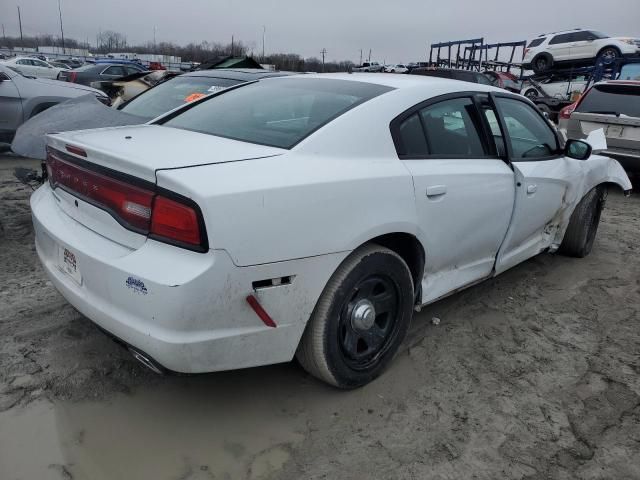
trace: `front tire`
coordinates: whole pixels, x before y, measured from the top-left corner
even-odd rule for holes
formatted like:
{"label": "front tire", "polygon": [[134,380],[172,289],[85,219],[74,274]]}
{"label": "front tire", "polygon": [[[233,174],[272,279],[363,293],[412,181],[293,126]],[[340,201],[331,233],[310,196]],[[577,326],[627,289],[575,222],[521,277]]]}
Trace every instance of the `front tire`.
{"label": "front tire", "polygon": [[620,51],[614,47],[606,47],[600,51],[597,58],[598,61],[602,61],[605,65],[609,65],[613,63],[622,56]]}
{"label": "front tire", "polygon": [[393,251],[375,244],[369,244],[357,249],[340,265],[327,284],[316,306],[301,340],[296,356],[301,365],[312,375],[334,386],[345,389],[357,388],[370,382],[381,374],[397,352],[408,330],[413,310],[414,288],[411,272],[402,258]]}
{"label": "front tire", "polygon": [[577,205],[571,217],[562,243],[558,251],[564,255],[582,258],[586,257],[590,252],[594,242],[606,196],[606,187],[602,186],[598,186],[589,191]]}
{"label": "front tire", "polygon": [[538,91],[536,89],[532,88],[526,90],[524,95],[526,98],[533,99],[537,98],[539,95]]}

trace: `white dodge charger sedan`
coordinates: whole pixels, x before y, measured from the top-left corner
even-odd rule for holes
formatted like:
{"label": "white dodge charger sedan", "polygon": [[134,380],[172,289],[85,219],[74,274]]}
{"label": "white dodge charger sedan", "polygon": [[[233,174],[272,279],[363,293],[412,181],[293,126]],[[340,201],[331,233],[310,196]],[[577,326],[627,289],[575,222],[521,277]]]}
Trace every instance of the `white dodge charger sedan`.
{"label": "white dodge charger sedan", "polygon": [[295,356],[312,375],[341,388],[362,386],[379,375],[401,346],[414,310],[471,284],[498,274],[543,251],[557,251],[580,257],[590,253],[608,187],[615,184],[628,193],[632,185],[617,161],[592,154],[588,143],[570,140],[563,149],[553,128],[527,99],[493,87],[431,77],[375,74],[332,74],[273,78],[235,87],[181,107],[145,125],[70,132],[48,136],[47,181],[31,199],[38,255],[55,286],[75,308],[128,346],[137,358],[156,371],[209,372],[290,361]]}

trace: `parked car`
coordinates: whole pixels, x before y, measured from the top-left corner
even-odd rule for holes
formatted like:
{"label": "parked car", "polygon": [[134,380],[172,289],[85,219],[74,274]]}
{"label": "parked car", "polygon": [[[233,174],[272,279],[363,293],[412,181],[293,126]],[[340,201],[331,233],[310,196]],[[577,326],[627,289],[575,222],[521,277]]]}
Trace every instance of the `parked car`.
{"label": "parked car", "polygon": [[384,71],[388,73],[404,73],[408,72],[408,69],[406,65],[402,64],[397,64],[393,65],[389,65],[385,66]]}
{"label": "parked car", "polygon": [[72,85],[52,80],[28,78],[4,65],[0,65],[0,142],[11,142],[18,127],[25,121],[52,106],[69,99],[89,94],[93,94],[104,103],[108,103],[108,97],[100,91],[79,85]]}
{"label": "parked car", "polygon": [[114,102],[114,106],[123,112],[151,120],[175,108],[208,95],[245,82],[255,81],[264,78],[284,76],[293,74],[291,72],[273,71],[261,69],[213,69],[209,70],[200,70],[175,77],[147,90],[124,104]]}
{"label": "parked car", "polygon": [[592,30],[577,29],[541,35],[529,43],[524,52],[523,65],[524,69],[532,69],[536,73],[543,73],[550,71],[552,67],[568,63],[577,63],[601,58],[608,64],[624,56],[632,56],[640,54],[640,39],[627,37],[614,37]]}
{"label": "parked car", "polygon": [[379,72],[383,71],[384,68],[385,67],[377,62],[363,62],[361,66],[356,67],[352,68],[353,72]]}
{"label": "parked car", "polygon": [[78,68],[70,70],[61,71],[58,78],[60,80],[89,86],[92,82],[118,79],[135,73],[147,71],[144,67],[132,62],[127,64],[115,63],[104,63],[100,62],[95,64],[88,64]]}
{"label": "parked car", "polygon": [[589,80],[585,74],[575,75],[560,73],[553,73],[540,77],[530,79],[534,81],[525,80],[522,85],[520,93],[528,98],[532,99],[546,96],[561,99],[568,100],[584,92]]}
{"label": "parked car", "polygon": [[85,64],[82,60],[75,58],[69,58],[67,59],[57,59],[58,62],[65,64],[71,69],[78,68]]}
{"label": "parked car", "polygon": [[415,75],[419,75],[451,79],[486,85],[492,85],[492,83],[488,76],[483,73],[459,69],[437,68],[427,68],[421,67],[412,69],[409,73]]}
{"label": "parked car", "polygon": [[516,76],[512,74],[507,72],[491,71],[485,71],[481,73],[483,73],[489,80],[491,84],[497,87],[510,91],[514,93],[520,93],[521,87],[521,82]]}
{"label": "parked car", "polygon": [[584,138],[594,130],[603,129],[606,136],[608,148],[603,153],[619,161],[627,171],[640,174],[640,81],[617,80],[598,83],[591,88],[584,94],[571,113],[566,126],[568,138]]}
{"label": "parked car", "polygon": [[562,150],[555,131],[527,99],[493,87],[410,75],[317,74],[265,79],[202,98],[145,125],[48,135],[47,182],[31,196],[37,253],[53,284],[76,309],[129,346],[137,359],[157,371],[202,372],[240,368],[289,361],[295,356],[312,375],[340,388],[354,388],[372,381],[388,365],[406,336],[414,308],[504,271],[544,250],[582,257],[590,253],[608,183],[629,191],[632,185],[616,160],[591,154],[590,144],[574,139]]}
{"label": "parked car", "polygon": [[3,61],[2,64],[19,72],[26,76],[40,78],[57,79],[58,74],[63,70],[37,58],[21,57],[15,57],[11,59]]}
{"label": "parked car", "polygon": [[47,63],[57,68],[59,68],[63,70],[70,70],[71,68],[69,65],[61,61],[54,60]]}

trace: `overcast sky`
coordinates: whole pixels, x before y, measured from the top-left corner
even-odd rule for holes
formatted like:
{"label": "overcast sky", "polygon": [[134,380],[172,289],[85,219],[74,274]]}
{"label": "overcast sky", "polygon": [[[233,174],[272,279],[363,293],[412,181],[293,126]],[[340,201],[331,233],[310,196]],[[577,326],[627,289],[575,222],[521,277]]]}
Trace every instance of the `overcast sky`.
{"label": "overcast sky", "polygon": [[[305,57],[318,56],[324,47],[327,51],[327,59],[336,60],[347,59],[358,62],[361,48],[367,57],[370,48],[373,60],[390,63],[423,60],[428,56],[428,45],[433,42],[479,37],[484,37],[486,42],[512,41],[528,39],[541,33],[579,27],[596,29],[614,36],[626,35],[640,37],[640,0],[331,0],[61,0],[65,35],[94,44],[98,30],[114,30],[125,34],[129,43],[144,43],[152,40],[155,24],[157,41],[168,41],[181,44],[204,41],[230,42],[233,35],[261,54],[263,25],[266,25],[266,52],[297,53]],[[19,35],[16,4],[21,6],[23,33],[29,35],[46,33],[60,35],[57,0],[0,0],[0,18],[7,35]]]}

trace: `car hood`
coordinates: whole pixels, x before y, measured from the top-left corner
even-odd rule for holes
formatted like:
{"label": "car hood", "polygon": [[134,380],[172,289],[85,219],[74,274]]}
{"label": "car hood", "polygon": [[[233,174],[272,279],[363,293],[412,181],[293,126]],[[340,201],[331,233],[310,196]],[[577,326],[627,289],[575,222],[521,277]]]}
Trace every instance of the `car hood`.
{"label": "car hood", "polygon": [[47,135],[47,145],[65,152],[68,144],[79,147],[87,152],[87,161],[155,183],[157,170],[172,169],[269,157],[283,154],[288,151],[280,148],[254,144],[191,131],[157,125],[130,126],[76,131]]}

